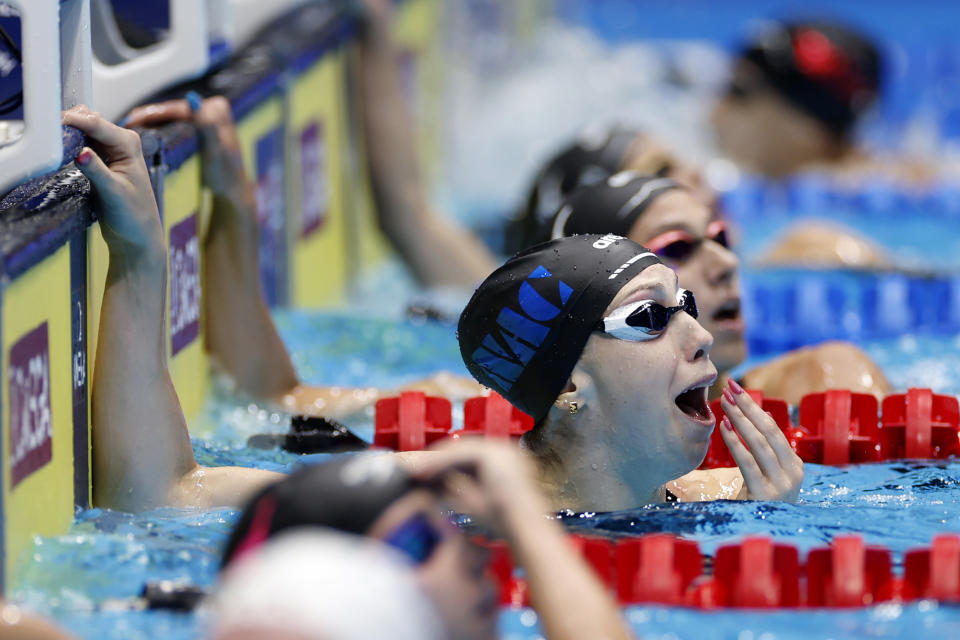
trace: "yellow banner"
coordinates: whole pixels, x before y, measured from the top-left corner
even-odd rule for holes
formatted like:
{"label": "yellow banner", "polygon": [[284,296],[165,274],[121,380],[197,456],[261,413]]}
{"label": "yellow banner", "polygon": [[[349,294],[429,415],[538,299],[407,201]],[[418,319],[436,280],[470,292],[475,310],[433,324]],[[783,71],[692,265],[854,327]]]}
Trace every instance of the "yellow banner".
{"label": "yellow banner", "polygon": [[289,233],[289,245],[292,249],[290,278],[291,304],[298,307],[316,308],[341,303],[346,291],[348,268],[347,264],[346,183],[348,172],[345,162],[344,146],[348,135],[343,98],[346,89],[345,56],[341,50],[326,54],[293,81],[288,94],[286,174]]}
{"label": "yellow banner", "polygon": [[203,262],[203,233],[208,215],[203,206],[200,156],[194,155],[165,178],[163,194],[163,213],[168,253],[166,328],[165,339],[169,370],[188,425],[192,425],[202,410],[206,395],[209,375],[209,361],[204,347],[203,296],[202,288]]}
{"label": "yellow banner", "polygon": [[70,248],[68,243],[3,289],[2,332],[3,512],[5,548],[5,577],[8,588],[15,577],[17,560],[29,546],[33,535],[58,535],[64,533],[72,521],[74,510],[73,410],[72,401],[73,384],[70,273]]}

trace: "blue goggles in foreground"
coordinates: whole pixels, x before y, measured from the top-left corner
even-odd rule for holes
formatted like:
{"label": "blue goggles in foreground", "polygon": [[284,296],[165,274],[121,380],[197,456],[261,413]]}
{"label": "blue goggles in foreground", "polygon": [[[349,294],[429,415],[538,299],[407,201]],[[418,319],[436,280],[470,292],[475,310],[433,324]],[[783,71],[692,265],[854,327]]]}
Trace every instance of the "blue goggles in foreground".
{"label": "blue goggles in foreground", "polygon": [[608,316],[602,319],[596,329],[619,339],[638,342],[655,339],[663,333],[674,314],[683,311],[695,319],[699,316],[693,292],[680,288],[677,294],[678,306],[666,307],[652,300],[642,300],[625,305],[616,309]]}
{"label": "blue goggles in foreground", "polygon": [[383,538],[383,542],[407,555],[415,564],[420,565],[426,562],[443,540],[444,536],[430,521],[426,514],[418,513],[393,529]]}

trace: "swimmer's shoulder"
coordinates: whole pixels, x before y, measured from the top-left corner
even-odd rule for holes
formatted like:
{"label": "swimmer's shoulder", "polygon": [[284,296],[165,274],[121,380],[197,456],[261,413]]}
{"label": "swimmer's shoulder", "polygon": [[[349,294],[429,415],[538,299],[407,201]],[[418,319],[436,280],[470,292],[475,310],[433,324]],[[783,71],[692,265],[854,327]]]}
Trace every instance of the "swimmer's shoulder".
{"label": "swimmer's shoulder", "polygon": [[677,502],[694,502],[724,499],[736,499],[742,487],[743,479],[739,469],[735,467],[700,470],[694,470],[666,484],[666,489],[675,496]]}

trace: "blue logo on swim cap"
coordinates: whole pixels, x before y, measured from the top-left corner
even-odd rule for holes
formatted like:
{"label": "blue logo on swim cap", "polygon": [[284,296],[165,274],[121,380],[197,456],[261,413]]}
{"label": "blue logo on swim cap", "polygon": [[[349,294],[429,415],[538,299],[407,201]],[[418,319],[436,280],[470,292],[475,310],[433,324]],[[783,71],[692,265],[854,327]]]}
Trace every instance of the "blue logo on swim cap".
{"label": "blue logo on swim cap", "polygon": [[550,327],[545,324],[558,317],[573,293],[572,287],[557,279],[558,292],[561,305],[557,306],[542,296],[527,280],[555,277],[545,268],[539,265],[521,284],[518,290],[518,303],[522,314],[508,307],[503,307],[496,318],[499,329],[487,334],[470,358],[488,373],[500,393],[507,394],[549,334]]}

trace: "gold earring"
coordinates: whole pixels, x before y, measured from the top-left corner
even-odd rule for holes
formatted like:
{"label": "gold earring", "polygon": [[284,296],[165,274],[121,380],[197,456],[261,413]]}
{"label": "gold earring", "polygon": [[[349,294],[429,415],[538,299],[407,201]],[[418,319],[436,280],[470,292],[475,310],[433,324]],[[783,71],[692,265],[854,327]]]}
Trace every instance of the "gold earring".
{"label": "gold earring", "polygon": [[568,403],[568,411],[570,415],[576,415],[579,411],[579,406],[577,402],[573,401]]}

